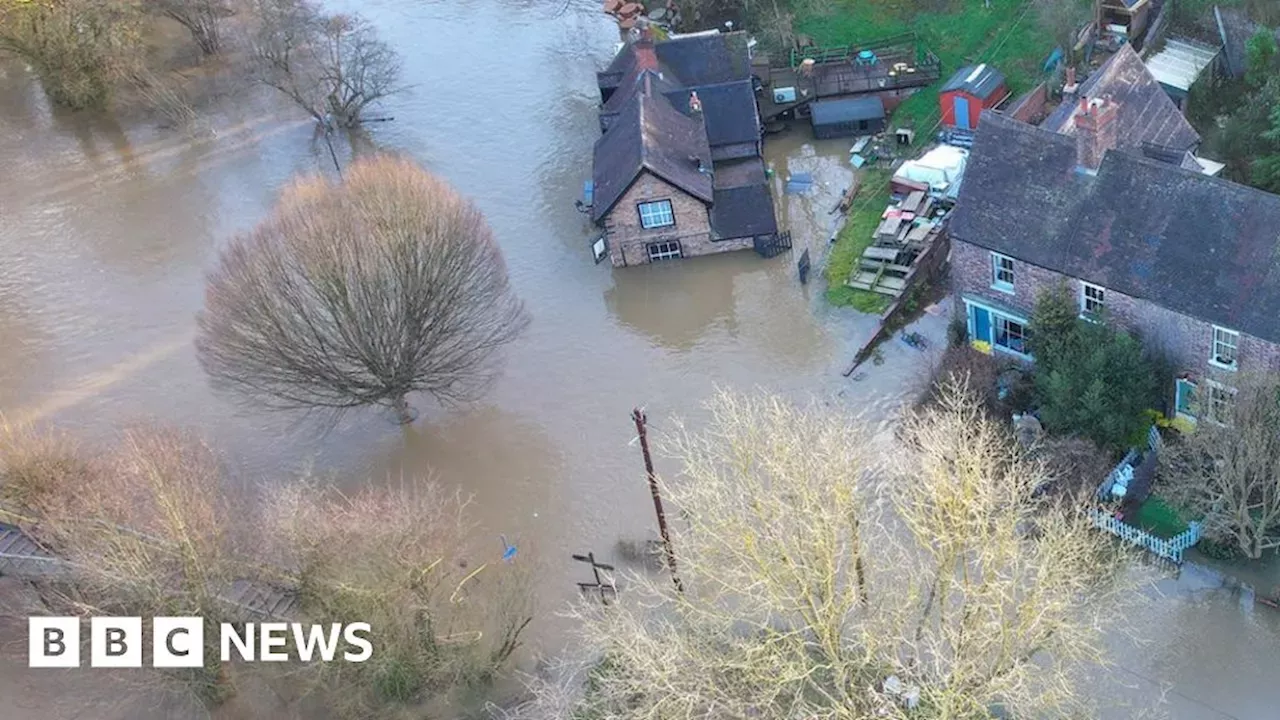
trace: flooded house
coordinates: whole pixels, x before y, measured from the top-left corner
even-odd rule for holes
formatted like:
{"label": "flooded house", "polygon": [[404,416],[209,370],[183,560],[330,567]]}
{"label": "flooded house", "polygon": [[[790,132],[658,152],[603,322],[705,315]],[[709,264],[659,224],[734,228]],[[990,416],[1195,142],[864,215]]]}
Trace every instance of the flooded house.
{"label": "flooded house", "polygon": [[761,153],[761,125],[746,34],[713,32],[656,41],[651,33],[636,33],[597,79],[602,101],[599,118],[602,133],[593,150],[590,217],[603,232],[595,247],[598,261],[607,255],[615,267],[753,248],[760,252],[788,241],[778,230],[769,181]]}
{"label": "flooded house", "polygon": [[[1028,323],[1038,294],[1064,283],[1075,297],[1082,318],[1105,316],[1161,349],[1178,370],[1167,381],[1169,415],[1220,420],[1242,372],[1280,370],[1280,277],[1272,261],[1280,219],[1280,197],[1213,176],[1197,164],[1185,145],[1193,137],[1127,110],[1113,97],[1087,97],[1068,107],[1071,132],[1051,132],[990,111],[982,116],[950,229],[952,282],[966,317],[969,337],[995,353],[1029,360]],[[1151,146],[1142,136],[1178,143],[1176,147]]]}

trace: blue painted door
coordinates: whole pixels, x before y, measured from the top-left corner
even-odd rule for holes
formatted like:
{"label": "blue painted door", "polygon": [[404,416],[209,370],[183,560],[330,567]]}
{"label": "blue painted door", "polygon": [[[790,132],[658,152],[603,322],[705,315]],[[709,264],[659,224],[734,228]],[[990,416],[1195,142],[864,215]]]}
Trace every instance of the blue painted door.
{"label": "blue painted door", "polygon": [[970,310],[972,319],[973,335],[971,339],[991,343],[990,322],[990,314],[986,309],[974,306],[971,306]]}
{"label": "blue painted door", "polygon": [[954,105],[955,119],[957,128],[964,130],[971,130],[970,121],[969,99],[958,94],[954,96]]}

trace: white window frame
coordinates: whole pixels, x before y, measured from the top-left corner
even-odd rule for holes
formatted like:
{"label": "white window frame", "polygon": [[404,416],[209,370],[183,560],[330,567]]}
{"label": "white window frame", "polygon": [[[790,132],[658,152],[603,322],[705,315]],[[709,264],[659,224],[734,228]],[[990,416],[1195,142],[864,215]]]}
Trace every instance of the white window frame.
{"label": "white window frame", "polygon": [[673,205],[670,199],[636,203],[642,229],[650,230],[675,226],[675,218]]}
{"label": "white window frame", "polygon": [[[1080,306],[1080,317],[1086,320],[1095,321],[1099,320],[1100,312],[1105,310],[1106,304],[1106,289],[1102,286],[1081,281]],[[1089,306],[1090,302],[1096,303],[1097,309],[1090,311]],[[1093,298],[1088,295],[1090,290],[1096,291],[1097,297]]]}
{"label": "white window frame", "polygon": [[[992,251],[991,254],[991,270],[992,276],[991,288],[998,291],[1009,294],[1014,294],[1015,290],[1014,284],[1016,277],[1014,266],[1014,258]],[[1002,272],[1007,272],[1009,277],[1007,282],[1000,279]],[[1008,261],[1008,269],[1001,267],[1002,261]]]}
{"label": "white window frame", "polygon": [[[1234,371],[1238,369],[1239,363],[1240,333],[1220,326],[1214,325],[1212,329],[1209,364],[1221,369]],[[1220,344],[1226,347],[1230,347],[1232,351],[1232,361],[1228,363],[1220,362],[1218,348]]]}
{"label": "white window frame", "polygon": [[[1026,351],[1027,340],[1029,333],[1029,327],[1028,323],[1020,319],[1001,314],[991,313],[991,343],[992,347],[1006,353],[1025,358],[1031,357]],[[999,325],[1002,321],[1006,326],[1010,323],[1019,325],[1021,329],[1020,334],[1023,350],[1017,350],[997,342],[999,335]]]}
{"label": "white window frame", "polygon": [[[1204,385],[1206,390],[1202,403],[1203,410],[1200,414],[1203,418],[1214,424],[1221,426],[1229,425],[1228,419],[1219,418],[1215,408],[1214,393],[1222,393],[1233,399],[1237,392],[1236,388],[1229,387],[1219,382],[1206,378]],[[1231,406],[1227,405],[1225,414],[1229,414]],[[1230,403],[1230,398],[1223,402]]]}
{"label": "white window frame", "polygon": [[649,243],[646,247],[648,255],[649,261],[653,262],[670,259],[679,259],[683,257],[682,253],[682,249],[679,241],[672,240]]}

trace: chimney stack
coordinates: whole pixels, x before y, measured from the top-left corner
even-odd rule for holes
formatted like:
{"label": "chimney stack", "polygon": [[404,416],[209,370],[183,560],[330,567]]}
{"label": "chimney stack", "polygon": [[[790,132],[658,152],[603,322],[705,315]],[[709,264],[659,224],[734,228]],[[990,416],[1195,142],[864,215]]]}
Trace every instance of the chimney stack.
{"label": "chimney stack", "polygon": [[1081,97],[1081,105],[1074,118],[1077,147],[1077,163],[1080,168],[1090,171],[1095,171],[1099,168],[1106,151],[1116,147],[1118,140],[1118,104],[1106,97],[1090,99]]}
{"label": "chimney stack", "polygon": [[1074,66],[1069,66],[1066,70],[1065,82],[1062,91],[1065,102],[1073,99],[1079,88],[1076,79],[1076,72]]}

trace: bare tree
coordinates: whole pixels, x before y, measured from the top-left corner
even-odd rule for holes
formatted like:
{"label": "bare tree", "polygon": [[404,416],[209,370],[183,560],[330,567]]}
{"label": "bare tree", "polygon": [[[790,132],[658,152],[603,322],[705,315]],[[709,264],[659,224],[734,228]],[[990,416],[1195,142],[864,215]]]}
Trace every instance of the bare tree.
{"label": "bare tree", "polygon": [[1201,385],[1198,414],[1201,419],[1193,433],[1180,441],[1166,444],[1162,459],[1171,484],[1171,494],[1196,513],[1204,515],[1203,528],[1209,537],[1234,541],[1249,558],[1259,558],[1265,550],[1280,547],[1280,375],[1243,376],[1232,394],[1219,394],[1218,406],[1210,409],[1209,387]]}
{"label": "bare tree", "polygon": [[[487,684],[517,649],[520,635],[531,620],[527,580],[521,565],[501,562],[497,546],[483,553],[465,543],[473,528],[466,519],[467,502],[456,493],[446,493],[434,482],[407,478],[391,488],[367,488],[352,496],[302,483],[288,487],[266,503],[272,511],[266,523],[280,550],[276,564],[287,569],[302,591],[302,613],[315,622],[343,622],[355,617],[370,624],[375,655],[367,664],[323,663],[312,666],[310,690],[345,717],[373,717],[388,704],[403,705],[444,700],[457,688]],[[483,559],[472,567],[469,556]]]}
{"label": "bare tree", "polygon": [[258,12],[261,24],[254,46],[257,76],[261,82],[281,92],[323,124],[347,128],[358,127],[364,119],[364,112],[369,106],[402,89],[399,83],[401,64],[398,55],[377,37],[374,28],[358,15],[324,15],[306,0],[258,0]]}
{"label": "bare tree", "polygon": [[[576,608],[588,645],[600,659],[570,711],[597,718],[988,718],[998,706],[1006,717],[1078,717],[1090,698],[1078,671],[1106,660],[1102,630],[1137,593],[1118,571],[1121,557],[1074,505],[1036,500],[1032,491],[1046,479],[1044,468],[1021,454],[1003,427],[990,419],[971,392],[953,383],[934,408],[905,422],[898,441],[871,436],[861,424],[819,411],[798,409],[774,398],[720,396],[712,402],[709,430],[678,433],[674,447],[684,466],[683,477],[663,487],[684,515],[674,539],[686,592],[679,594],[665,578],[637,577],[616,606]],[[895,458],[887,467],[873,459],[878,442]]]}
{"label": "bare tree", "polygon": [[144,5],[151,11],[170,18],[188,30],[202,54],[207,56],[216,54],[221,50],[220,22],[233,13],[226,0],[144,0]]}
{"label": "bare tree", "polygon": [[50,100],[56,104],[76,109],[104,106],[112,94],[114,83],[140,62],[144,50],[136,4],[114,0],[48,0],[39,2],[0,2],[0,51],[16,56],[33,69]]}
{"label": "bare tree", "polygon": [[250,233],[236,238],[224,252],[218,268],[209,276],[205,310],[199,317],[198,355],[216,384],[232,388],[277,407],[341,409],[373,405],[391,406],[405,424],[413,420],[407,394],[423,390],[443,402],[467,401],[482,392],[495,373],[495,350],[519,336],[528,319],[512,291],[501,252],[479,210],[444,183],[408,160],[381,155],[355,162],[340,185],[318,176],[301,179],[285,192],[274,214]]}

